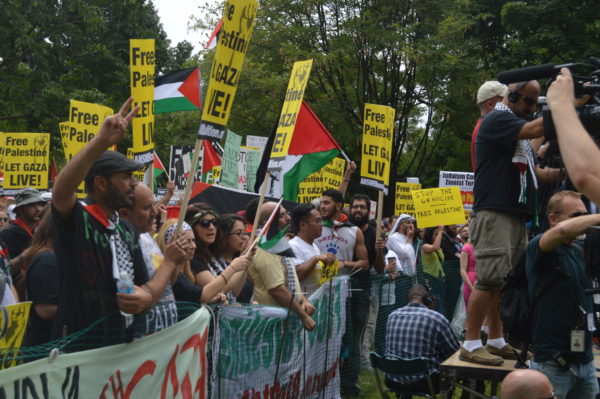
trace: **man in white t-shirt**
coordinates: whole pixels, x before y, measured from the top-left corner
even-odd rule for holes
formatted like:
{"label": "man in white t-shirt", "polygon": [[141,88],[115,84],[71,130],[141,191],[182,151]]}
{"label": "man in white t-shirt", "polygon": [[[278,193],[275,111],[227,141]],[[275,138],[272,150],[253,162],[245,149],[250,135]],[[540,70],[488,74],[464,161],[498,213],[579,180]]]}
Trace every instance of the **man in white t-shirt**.
{"label": "man in white t-shirt", "polygon": [[291,223],[292,231],[297,235],[288,242],[293,250],[297,260],[296,267],[296,271],[302,287],[308,297],[318,289],[319,285],[320,271],[321,267],[320,262],[324,264],[333,264],[337,258],[331,253],[321,254],[314,240],[321,236],[323,222],[319,211],[311,204],[299,204],[293,211],[291,217]]}

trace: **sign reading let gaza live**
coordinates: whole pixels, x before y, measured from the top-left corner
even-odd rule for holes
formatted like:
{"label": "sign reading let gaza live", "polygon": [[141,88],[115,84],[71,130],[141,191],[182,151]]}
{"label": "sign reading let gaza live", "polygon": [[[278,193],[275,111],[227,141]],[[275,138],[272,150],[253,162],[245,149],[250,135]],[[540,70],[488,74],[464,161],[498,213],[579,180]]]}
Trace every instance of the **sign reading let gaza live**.
{"label": "sign reading let gaza live", "polygon": [[312,66],[313,60],[308,60],[295,62],[292,71],[286,92],[270,156],[268,167],[269,170],[280,170],[288,152],[297,119]]}
{"label": "sign reading let gaza live", "polygon": [[130,39],[130,72],[131,94],[134,99],[132,107],[139,105],[140,109],[132,123],[133,135],[133,149],[136,161],[141,163],[148,164],[153,161],[154,137],[154,115],[153,111],[154,91],[155,57],[155,43],[154,39]]}
{"label": "sign reading let gaza live", "polygon": [[216,141],[223,138],[231,111],[237,86],[253,28],[259,3],[255,0],[228,0],[224,8],[223,23],[219,33],[215,56],[211,70],[210,79],[206,97],[206,101],[198,134],[198,138]]}
{"label": "sign reading let gaza live", "polygon": [[0,156],[4,178],[3,186],[5,193],[26,187],[31,187],[39,189],[44,189],[48,188],[48,172],[50,141],[50,133],[0,133]]}
{"label": "sign reading let gaza live", "polygon": [[371,187],[384,192],[387,196],[389,183],[391,150],[392,146],[395,111],[392,107],[373,104],[365,104],[362,148],[361,153],[361,185]]}

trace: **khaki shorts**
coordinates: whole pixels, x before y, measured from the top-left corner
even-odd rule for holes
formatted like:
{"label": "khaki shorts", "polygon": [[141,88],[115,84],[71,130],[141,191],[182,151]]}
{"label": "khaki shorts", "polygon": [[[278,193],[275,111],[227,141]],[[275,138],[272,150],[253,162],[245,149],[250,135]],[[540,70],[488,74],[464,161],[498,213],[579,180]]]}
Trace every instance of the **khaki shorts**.
{"label": "khaki shorts", "polygon": [[482,210],[476,212],[470,224],[470,237],[473,242],[477,277],[475,289],[488,290],[500,288],[504,282],[504,278],[520,255],[525,249],[528,241],[524,218],[520,215],[491,210]]}

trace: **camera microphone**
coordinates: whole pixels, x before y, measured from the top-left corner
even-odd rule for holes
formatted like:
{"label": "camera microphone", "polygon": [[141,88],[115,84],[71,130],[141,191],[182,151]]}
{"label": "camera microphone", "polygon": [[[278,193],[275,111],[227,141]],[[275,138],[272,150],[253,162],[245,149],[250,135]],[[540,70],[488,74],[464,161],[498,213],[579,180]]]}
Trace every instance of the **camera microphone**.
{"label": "camera microphone", "polygon": [[551,78],[557,75],[563,67],[570,68],[579,64],[572,63],[557,65],[550,63],[515,69],[507,71],[500,72],[497,77],[498,81],[505,84],[547,78]]}

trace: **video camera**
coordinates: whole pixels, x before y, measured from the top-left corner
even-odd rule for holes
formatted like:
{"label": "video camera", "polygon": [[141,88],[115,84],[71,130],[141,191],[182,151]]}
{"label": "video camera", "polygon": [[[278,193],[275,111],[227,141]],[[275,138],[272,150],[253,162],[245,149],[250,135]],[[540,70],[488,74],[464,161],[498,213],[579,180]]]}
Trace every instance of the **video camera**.
{"label": "video camera", "polygon": [[[575,96],[579,97],[587,94],[591,96],[591,100],[586,105],[577,108],[577,113],[585,129],[595,138],[600,139],[600,59],[594,57],[590,57],[590,64],[576,63],[572,63],[557,65],[551,63],[500,72],[498,76],[498,81],[506,84],[540,79],[551,78],[549,84],[553,81],[560,72],[563,67],[569,68],[573,72],[573,68],[583,66],[595,69],[586,76],[582,76],[573,74]],[[552,139],[556,138],[556,133],[551,115],[551,109],[546,105],[542,105],[542,112],[544,119],[544,134],[547,139]]]}

